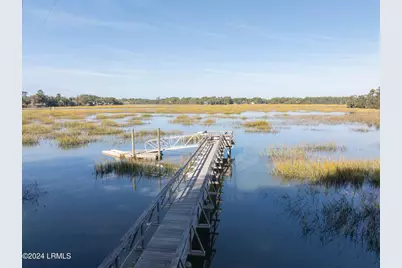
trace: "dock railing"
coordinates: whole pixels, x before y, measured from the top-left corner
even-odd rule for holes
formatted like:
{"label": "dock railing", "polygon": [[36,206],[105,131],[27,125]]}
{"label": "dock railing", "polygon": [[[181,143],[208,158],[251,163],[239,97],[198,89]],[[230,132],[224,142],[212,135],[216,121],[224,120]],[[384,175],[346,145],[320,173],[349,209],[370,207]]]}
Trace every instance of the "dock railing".
{"label": "dock railing", "polygon": [[134,250],[145,248],[145,237],[151,226],[160,223],[163,210],[169,204],[172,197],[176,192],[186,175],[191,169],[191,167],[196,157],[200,154],[211,135],[207,135],[202,138],[197,149],[181,168],[176,172],[170,181],[166,185],[149,206],[141,215],[134,224],[121,239],[118,246],[108,255],[98,267],[99,268],[119,268],[124,266],[127,262],[133,258],[132,254]]}

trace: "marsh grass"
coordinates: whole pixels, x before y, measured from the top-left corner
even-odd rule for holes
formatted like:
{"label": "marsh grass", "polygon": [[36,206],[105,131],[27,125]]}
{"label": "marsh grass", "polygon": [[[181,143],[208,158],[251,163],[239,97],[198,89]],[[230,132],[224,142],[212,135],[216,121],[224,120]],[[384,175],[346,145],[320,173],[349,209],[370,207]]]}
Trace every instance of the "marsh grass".
{"label": "marsh grass", "polygon": [[295,147],[293,147],[289,148],[284,146],[280,148],[271,148],[264,154],[268,154],[269,159],[277,161],[280,160],[305,160],[309,158],[309,157],[307,153],[303,148]]}
{"label": "marsh grass", "polygon": [[36,134],[40,135],[43,134],[47,134],[52,132],[52,128],[51,127],[40,124],[31,124],[27,125],[23,125],[22,128],[22,134],[32,134],[32,135]]}
{"label": "marsh grass", "polygon": [[210,126],[216,123],[216,120],[211,118],[207,118],[209,119],[205,119],[202,123],[203,125]]}
{"label": "marsh grass", "polygon": [[26,125],[32,123],[32,120],[31,119],[23,118],[22,119],[22,125]]}
{"label": "marsh grass", "polygon": [[307,159],[312,156],[308,153],[315,152],[335,152],[339,151],[342,152],[346,150],[346,146],[340,146],[333,142],[327,142],[329,143],[315,144],[310,144],[298,145],[290,147],[285,146],[274,148],[270,148],[263,154],[268,156],[271,160],[286,160],[293,159],[297,160],[302,159]]}
{"label": "marsh grass", "polygon": [[322,183],[329,185],[334,185],[351,184],[355,186],[361,186],[366,181],[378,187],[380,183],[380,160],[317,160],[295,159],[286,159],[284,160],[278,160],[274,161],[273,175],[282,177],[288,179],[295,179],[308,180],[313,182]]}
{"label": "marsh grass", "polygon": [[103,119],[102,121],[101,119],[101,126],[110,127],[118,127],[121,125],[115,121],[107,119]]}
{"label": "marsh grass", "polygon": [[28,134],[23,134],[22,137],[22,145],[27,146],[34,146],[39,144],[39,137],[38,135]]}
{"label": "marsh grass", "polygon": [[177,167],[171,164],[163,163],[165,164],[153,164],[135,161],[122,160],[118,161],[108,161],[103,163],[99,163],[95,165],[95,172],[96,176],[102,177],[111,174],[115,174],[118,176],[137,176],[156,177],[169,176],[173,175],[176,171]]}
{"label": "marsh grass", "polygon": [[67,122],[56,123],[56,126],[60,127],[58,128],[76,129],[84,130],[95,129],[99,127],[99,125],[91,122],[83,121],[65,121]]}
{"label": "marsh grass", "polygon": [[346,146],[338,146],[336,143],[332,142],[327,142],[329,143],[319,144],[311,144],[301,145],[300,148],[305,150],[309,152],[317,152],[321,151],[328,152],[333,152],[340,151],[342,152],[346,150]]}
{"label": "marsh grass", "polygon": [[241,124],[244,127],[246,132],[270,132],[272,129],[272,125],[268,121],[262,120],[257,120],[253,121],[247,121]]}
{"label": "marsh grass", "polygon": [[87,132],[88,135],[93,136],[114,135],[117,135],[123,133],[124,131],[120,129],[112,127],[102,126],[97,126],[97,127],[89,129]]}
{"label": "marsh grass", "polygon": [[144,113],[146,114],[141,114],[140,115],[139,114],[140,118],[145,119],[149,119],[153,117],[153,115],[148,113]]}
{"label": "marsh grass", "polygon": [[270,123],[268,121],[262,120],[256,120],[254,121],[248,121],[243,123],[244,128],[245,127],[256,128],[260,127],[264,128],[266,127],[270,127]]}
{"label": "marsh grass", "polygon": [[52,117],[44,117],[46,116],[39,118],[39,122],[43,124],[50,125],[54,124],[55,123],[55,119]]}
{"label": "marsh grass", "polygon": [[368,112],[351,112],[340,115],[322,114],[324,115],[288,115],[286,116],[283,114],[274,115],[279,118],[285,119],[288,124],[305,125],[331,124],[338,124],[353,123],[364,124],[368,126],[372,126],[379,127],[380,125],[380,111],[372,111]]}
{"label": "marsh grass", "polygon": [[169,119],[169,123],[174,124],[190,125],[199,123],[202,118],[203,117],[198,116],[180,115],[175,118],[176,119],[170,120]]}
{"label": "marsh grass", "polygon": [[96,138],[85,135],[74,136],[65,134],[60,134],[62,135],[58,135],[55,139],[57,142],[59,147],[63,149],[69,149],[83,147],[87,145],[91,142],[93,142],[97,140]]}
{"label": "marsh grass", "polygon": [[63,108],[65,107],[57,107],[53,110],[43,109],[23,109],[23,116],[28,115],[32,116],[49,115],[60,118],[65,117],[75,117],[78,119],[82,119],[89,115],[103,113],[149,113],[151,109],[153,113],[172,114],[216,114],[220,113],[229,114],[237,114],[248,111],[269,112],[307,111],[334,112],[355,112],[361,114],[373,112],[378,112],[378,110],[368,109],[348,108],[344,105],[309,104],[262,104],[216,105],[165,105],[161,104],[155,105],[146,104],[142,105],[110,105],[101,107],[97,106],[82,106]]}
{"label": "marsh grass", "polygon": [[237,118],[237,116],[232,114],[226,113],[222,114],[210,114],[207,116],[211,118],[222,119],[233,119]]}
{"label": "marsh grass", "polygon": [[131,118],[124,123],[120,125],[125,126],[129,126],[138,125],[142,125],[146,124],[145,122],[140,119],[136,117],[133,117]]}
{"label": "marsh grass", "polygon": [[375,186],[379,186],[380,182],[380,160],[333,160],[316,158],[312,159],[312,153],[317,152],[335,152],[340,151],[342,152],[346,150],[346,146],[339,146],[334,143],[330,142],[323,144],[310,144],[291,147],[270,148],[266,153],[273,164],[272,174],[287,179],[296,179],[307,180],[311,182],[322,183],[329,185],[335,185],[351,184],[355,186],[361,186],[363,182],[367,181]]}
{"label": "marsh grass", "polygon": [[103,119],[120,119],[125,118],[132,115],[132,113],[119,113],[117,114],[111,114],[107,115],[103,114],[98,114],[96,115],[96,119],[102,120]]}

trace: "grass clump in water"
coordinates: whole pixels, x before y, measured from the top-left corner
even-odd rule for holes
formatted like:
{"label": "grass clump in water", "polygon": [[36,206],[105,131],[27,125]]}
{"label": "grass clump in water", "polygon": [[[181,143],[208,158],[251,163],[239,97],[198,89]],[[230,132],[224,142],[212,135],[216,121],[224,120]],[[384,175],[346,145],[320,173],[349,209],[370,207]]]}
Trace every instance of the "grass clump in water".
{"label": "grass clump in water", "polygon": [[193,123],[197,123],[203,118],[199,116],[192,116],[194,117],[187,115],[179,115],[174,119],[169,121],[169,123],[175,124],[190,125],[195,124]]}
{"label": "grass clump in water", "polygon": [[140,114],[140,117],[144,119],[149,119],[153,117],[153,115],[151,114]]}
{"label": "grass clump in water", "polygon": [[216,120],[212,119],[213,118],[209,118],[203,121],[203,125],[210,126],[216,123]]}
{"label": "grass clump in water", "polygon": [[97,140],[93,137],[85,136],[87,135],[74,136],[66,134],[61,134],[55,138],[58,143],[58,146],[63,149],[68,149],[82,147],[87,145],[91,142],[95,141]]}
{"label": "grass clump in water", "polygon": [[246,127],[245,131],[248,132],[270,132],[272,128],[271,124],[267,121],[263,120],[257,120],[253,121],[247,121],[241,124],[245,129]]}
{"label": "grass clump in water", "polygon": [[34,146],[39,144],[39,136],[31,134],[23,134],[22,137],[22,145],[27,146]]}
{"label": "grass clump in water", "polygon": [[373,184],[379,186],[380,182],[380,160],[339,160],[335,161],[327,160],[316,160],[294,159],[287,159],[285,160],[278,160],[274,161],[274,166],[273,173],[274,175],[289,179],[299,179],[336,185],[337,184],[351,183],[353,185],[361,185],[364,181],[368,181]]}
{"label": "grass clump in water", "polygon": [[136,117],[133,117],[129,119],[124,125],[125,126],[139,125],[143,125],[146,123],[144,122],[140,119]]}
{"label": "grass clump in water", "polygon": [[173,175],[176,171],[177,167],[166,163],[159,165],[152,164],[134,161],[121,160],[119,161],[109,161],[95,165],[95,172],[96,176],[102,177],[111,174],[115,174],[119,176],[141,176],[154,177],[169,176]]}

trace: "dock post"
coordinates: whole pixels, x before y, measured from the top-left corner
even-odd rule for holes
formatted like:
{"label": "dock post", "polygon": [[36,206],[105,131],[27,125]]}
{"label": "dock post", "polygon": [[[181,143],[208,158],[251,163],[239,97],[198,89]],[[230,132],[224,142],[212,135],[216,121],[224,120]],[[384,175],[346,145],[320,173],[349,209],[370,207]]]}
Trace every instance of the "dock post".
{"label": "dock post", "polygon": [[136,155],[135,157],[135,140],[134,129],[131,129],[131,134],[132,150],[132,159],[135,159]]}
{"label": "dock post", "polygon": [[158,147],[158,159],[160,162],[161,158],[161,154],[160,141],[160,128],[158,128],[157,131]]}

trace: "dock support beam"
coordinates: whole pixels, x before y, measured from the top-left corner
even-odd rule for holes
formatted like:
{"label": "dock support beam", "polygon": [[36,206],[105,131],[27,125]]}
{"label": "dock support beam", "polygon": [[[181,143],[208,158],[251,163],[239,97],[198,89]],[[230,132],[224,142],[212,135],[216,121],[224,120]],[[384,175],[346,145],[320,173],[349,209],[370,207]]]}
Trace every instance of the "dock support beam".
{"label": "dock support beam", "polygon": [[157,155],[159,162],[161,159],[161,153],[160,138],[160,128],[158,128],[157,131],[158,147],[158,155]]}
{"label": "dock support beam", "polygon": [[131,134],[132,150],[132,159],[135,159],[136,158],[135,153],[135,140],[134,129],[131,129]]}

